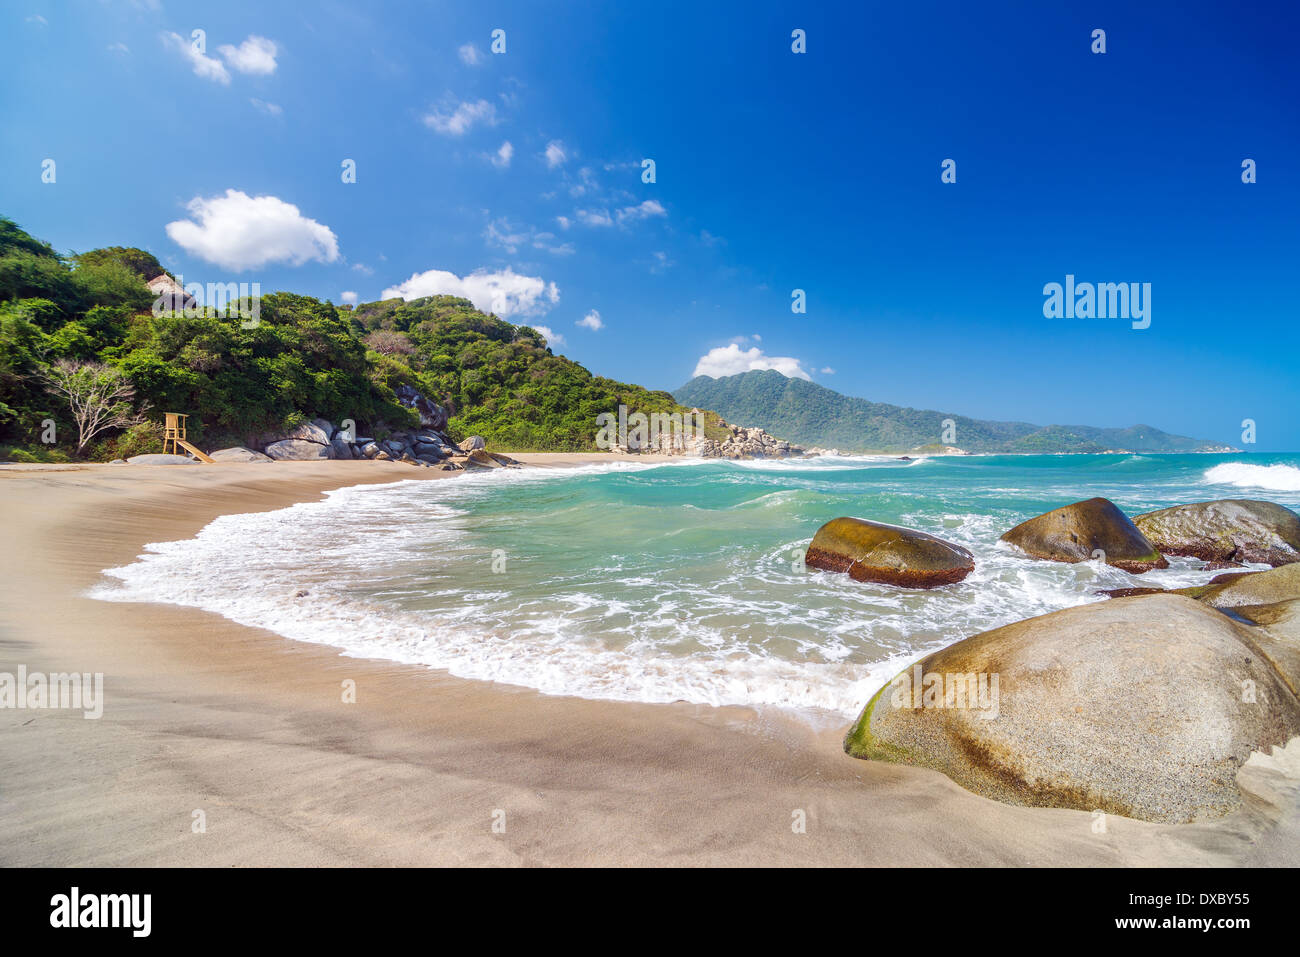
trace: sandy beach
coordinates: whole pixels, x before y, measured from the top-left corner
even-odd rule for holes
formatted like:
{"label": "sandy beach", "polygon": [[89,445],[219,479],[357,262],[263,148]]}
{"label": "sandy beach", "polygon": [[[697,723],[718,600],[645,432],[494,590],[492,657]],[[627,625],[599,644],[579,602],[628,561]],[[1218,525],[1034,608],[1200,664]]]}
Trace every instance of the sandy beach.
{"label": "sandy beach", "polygon": [[[1257,801],[1219,822],[1169,827],[1112,817],[1098,834],[1088,812],[1012,807],[977,797],[936,772],[851,759],[842,751],[843,724],[816,728],[782,711],[589,701],[457,678],[430,669],[351,658],[177,605],[101,602],[83,596],[107,568],[132,562],[146,543],[188,538],[218,515],[277,509],[344,486],[409,479],[455,481],[455,473],[366,461],[173,467],[0,467],[0,522],[4,530],[0,670],[104,672],[103,718],[88,721],[77,711],[0,711],[0,863],[7,865],[975,865],[1296,865],[1300,860],[1295,816],[1282,821]],[[531,467],[556,467],[611,458],[606,455],[519,455]],[[343,703],[341,686],[356,681],[356,703]],[[791,830],[799,811],[806,819],[806,834]],[[191,828],[200,810],[207,831]]]}

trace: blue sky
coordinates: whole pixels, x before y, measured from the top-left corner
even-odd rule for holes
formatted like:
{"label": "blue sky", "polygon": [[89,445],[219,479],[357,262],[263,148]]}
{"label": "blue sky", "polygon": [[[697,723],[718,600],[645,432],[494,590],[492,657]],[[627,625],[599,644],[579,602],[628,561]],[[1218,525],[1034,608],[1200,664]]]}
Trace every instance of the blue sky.
{"label": "blue sky", "polygon": [[[1241,420],[1256,420],[1259,451],[1300,450],[1300,118],[1293,4],[1244,12],[1231,4],[1149,4],[939,3],[823,5],[761,3],[214,3],[15,0],[4,7],[0,46],[8,77],[0,90],[0,211],[64,251],[119,244],[144,246],[188,281],[244,280],[332,299],[448,290],[498,304],[506,318],[551,330],[553,348],[601,374],[671,390],[696,373],[771,365],[855,396],[988,418],[1116,426],[1139,423],[1241,445]],[[1043,285],[1076,281],[1151,283],[1151,327],[1137,331],[1124,319],[1045,319]],[[794,288],[806,290],[807,314],[790,312]],[[942,160],[956,160],[956,183],[940,182]],[[791,52],[793,29],[806,30],[807,53]],[[1241,162],[1255,159],[1258,182],[1243,184]],[[642,183],[642,159],[656,161],[656,183]],[[1106,30],[1106,53],[1090,52],[1096,28]],[[43,160],[56,160],[56,182],[41,182]],[[491,53],[493,29],[505,30],[505,53]],[[356,161],[356,183],[341,182],[345,159]],[[205,31],[205,53],[193,52],[192,30]]]}

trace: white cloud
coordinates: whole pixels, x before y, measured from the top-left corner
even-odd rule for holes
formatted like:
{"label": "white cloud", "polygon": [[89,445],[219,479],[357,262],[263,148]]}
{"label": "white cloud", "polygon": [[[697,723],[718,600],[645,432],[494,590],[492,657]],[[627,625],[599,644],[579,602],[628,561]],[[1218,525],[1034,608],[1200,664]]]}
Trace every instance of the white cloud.
{"label": "white cloud", "polygon": [[372,275],[374,273],[374,269],[362,263],[356,263],[351,266],[353,270],[368,276]]}
{"label": "white cloud", "polygon": [[811,380],[811,376],[803,369],[799,360],[791,357],[774,357],[765,355],[757,346],[744,351],[734,342],[726,346],[714,348],[700,358],[692,376],[707,375],[715,378],[733,375],[753,370],[773,369],[788,377]]}
{"label": "white cloud", "polygon": [[509,140],[503,142],[501,146],[491,160],[492,164],[499,168],[504,168],[509,167],[513,156],[514,150],[513,146]]}
{"label": "white cloud", "polygon": [[476,66],[482,63],[484,59],[484,55],[474,43],[467,43],[458,48],[458,54],[461,61],[467,65]]}
{"label": "white cloud", "polygon": [[590,192],[595,194],[599,189],[599,185],[590,167],[583,167],[578,172],[579,182],[570,186],[569,193],[571,197],[578,198]]}
{"label": "white cloud", "polygon": [[564,216],[557,216],[556,219],[561,228],[566,230],[570,228],[571,224],[571,220]]}
{"label": "white cloud", "polygon": [[209,57],[195,48],[193,44],[172,31],[161,35],[164,45],[182,54],[190,63],[196,75],[226,85],[230,85],[230,76],[226,68],[219,60]]}
{"label": "white cloud", "polygon": [[111,52],[115,52],[129,54],[130,52],[129,47],[125,44],[119,41],[108,45],[106,49]]}
{"label": "white cloud", "polygon": [[835,369],[828,366],[820,369],[820,374],[831,375],[835,374]]}
{"label": "white cloud", "polygon": [[218,50],[229,66],[240,73],[258,75],[268,75],[275,72],[277,66],[276,57],[278,50],[277,45],[267,38],[251,34],[240,46],[236,47],[228,44],[220,46]]}
{"label": "white cloud", "polygon": [[585,316],[581,320],[576,321],[576,325],[595,331],[602,329],[604,324],[598,311],[593,309]]}
{"label": "white cloud", "polygon": [[530,326],[541,334],[547,341],[548,345],[553,346],[564,344],[564,336],[556,333],[547,326],[534,324]]}
{"label": "white cloud", "polygon": [[651,267],[651,271],[657,273],[661,273],[675,265],[675,261],[670,258],[666,252],[661,251],[657,251],[653,253],[655,261]]}
{"label": "white cloud", "polygon": [[664,207],[657,200],[646,200],[638,205],[625,207],[617,211],[617,218],[620,225],[655,217],[663,217],[667,215]]}
{"label": "white cloud", "polygon": [[555,234],[537,230],[533,228],[512,226],[508,219],[504,218],[489,221],[483,236],[489,245],[498,247],[511,255],[515,255],[521,247],[528,247],[558,255],[571,255],[575,250],[571,243],[558,243]]}
{"label": "white cloud", "polygon": [[341,299],[343,303],[354,304],[358,301],[358,294],[354,291],[343,291],[341,294]]}
{"label": "white cloud", "polygon": [[613,225],[613,221],[608,210],[604,209],[594,210],[581,209],[575,211],[575,215],[579,222],[589,226],[596,226],[601,227]]}
{"label": "white cloud", "polygon": [[435,295],[450,295],[469,299],[479,310],[493,313],[504,318],[514,315],[524,316],[544,313],[559,301],[559,290],[554,282],[548,283],[541,278],[520,275],[507,268],[501,271],[491,272],[481,269],[462,278],[443,270],[431,270],[414,274],[406,281],[383,291],[381,298],[401,297],[408,300]]}
{"label": "white cloud", "polygon": [[192,219],[178,220],[165,225],[168,236],[188,252],[204,260],[237,272],[275,262],[299,265],[309,260],[332,262],[339,258],[337,236],[326,226],[302,215],[297,207],[274,196],[251,197],[241,191],[228,189],[224,196],[208,198],[196,197],[186,205]]}
{"label": "white cloud", "polygon": [[25,22],[32,23],[42,26],[48,26],[48,21],[44,17],[38,14],[34,14],[25,18]]}
{"label": "white cloud", "polygon": [[444,135],[461,136],[477,123],[485,123],[491,127],[497,123],[495,107],[489,102],[481,99],[473,102],[463,101],[449,111],[445,109],[435,110],[424,116],[423,121],[427,126]]}
{"label": "white cloud", "polygon": [[256,98],[250,98],[250,102],[255,108],[272,116],[280,117],[283,113],[283,109],[279,105]]}
{"label": "white cloud", "polygon": [[544,153],[547,163],[548,168],[552,169],[563,164],[568,158],[568,153],[562,142],[557,140],[553,140],[548,143]]}

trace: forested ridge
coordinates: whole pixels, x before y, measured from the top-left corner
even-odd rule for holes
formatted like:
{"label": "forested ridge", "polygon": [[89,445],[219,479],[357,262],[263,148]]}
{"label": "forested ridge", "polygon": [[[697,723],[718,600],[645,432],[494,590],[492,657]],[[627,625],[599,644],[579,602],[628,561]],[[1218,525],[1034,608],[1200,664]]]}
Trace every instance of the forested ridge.
{"label": "forested ridge", "polygon": [[[155,256],[134,247],[110,247],[66,256],[0,217],[0,459],[15,461],[105,460],[161,449],[161,412],[188,412],[191,441],[208,448],[253,443],[257,437],[318,416],[336,422],[351,418],[365,434],[378,436],[419,423],[415,413],[396,402],[394,389],[408,384],[448,410],[450,436],[482,435],[495,450],[595,451],[596,417],[624,405],[643,413],[688,411],[669,394],[597,376],[570,359],[553,354],[540,332],[476,310],[468,300],[447,296],[365,303],[352,308],[289,292],[263,294],[256,323],[212,310],[155,312],[147,280],[165,272]],[[124,386],[129,397],[118,402],[116,427],[106,428],[78,451],[76,422],[67,399],[51,381],[61,369]],[[708,416],[705,430],[716,431],[716,416]],[[47,442],[52,421],[57,442]]]}

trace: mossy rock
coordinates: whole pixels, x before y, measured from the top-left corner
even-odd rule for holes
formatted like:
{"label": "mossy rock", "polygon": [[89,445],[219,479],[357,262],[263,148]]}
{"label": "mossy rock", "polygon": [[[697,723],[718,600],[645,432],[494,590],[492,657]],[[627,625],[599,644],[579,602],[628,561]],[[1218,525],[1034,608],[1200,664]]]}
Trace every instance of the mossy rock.
{"label": "mossy rock", "polygon": [[806,565],[823,570],[847,573],[853,580],[914,588],[932,588],[961,581],[974,569],[974,558],[967,549],[931,535],[911,529],[849,517],[841,517],[829,521],[816,532],[805,558]]}
{"label": "mossy rock", "polygon": [[1300,561],[1300,515],[1281,505],[1267,501],[1228,499],[1174,506],[1136,516],[1133,523],[1164,554],[1195,557],[1208,562],[1241,562],[1264,563],[1276,566]]}
{"label": "mossy rock", "polygon": [[1018,548],[1033,558],[1070,563],[1089,561],[1100,551],[1105,563],[1133,573],[1142,573],[1152,569],[1168,567],[1168,562],[1127,516],[1113,503],[1103,498],[1093,498],[1056,509],[1021,523],[1001,536],[1001,540]]}
{"label": "mossy rock", "polygon": [[[1162,594],[1085,605],[1026,620],[968,638],[920,661],[921,698],[912,695],[917,673],[910,668],[874,696],[845,738],[845,750],[856,757],[910,764],[940,771],[975,793],[1011,804],[1096,810],[1151,821],[1175,823],[1212,819],[1234,811],[1241,803],[1234,776],[1252,752],[1283,744],[1300,733],[1300,700],[1273,660],[1283,652],[1261,653],[1263,633],[1186,597]],[[955,692],[959,685],[966,689],[964,708]]]}

